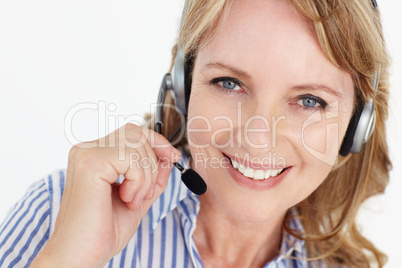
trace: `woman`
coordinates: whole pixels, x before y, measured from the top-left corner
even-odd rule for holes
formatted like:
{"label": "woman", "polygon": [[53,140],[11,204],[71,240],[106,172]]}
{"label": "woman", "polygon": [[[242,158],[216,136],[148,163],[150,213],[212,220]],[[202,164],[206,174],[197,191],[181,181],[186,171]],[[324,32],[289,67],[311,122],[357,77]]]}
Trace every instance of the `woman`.
{"label": "woman", "polygon": [[[163,132],[181,151],[171,146],[170,141],[148,128],[128,125],[99,140],[76,145],[70,152],[67,173],[54,174],[47,180],[33,186],[25,199],[15,209],[31,203],[25,211],[44,211],[33,218],[37,227],[11,239],[24,219],[10,216],[1,230],[1,265],[43,267],[101,267],[129,266],[138,267],[294,267],[325,266],[368,267],[371,262],[383,267],[385,256],[360,234],[355,225],[356,213],[362,202],[370,196],[384,191],[391,165],[387,152],[384,123],[387,116],[387,71],[388,61],[374,4],[370,1],[300,1],[258,0],[208,1],[187,1],[178,46],[186,56],[191,82],[191,90],[186,117],[186,136],[172,140],[181,123],[170,109],[165,112]],[[351,118],[370,99],[374,100],[376,123],[373,133],[358,153],[344,157],[340,155],[348,141]],[[190,193],[179,180],[180,173],[171,167],[182,157],[182,165],[190,165],[208,184],[208,192],[198,197]],[[379,84],[376,90],[374,77],[379,73]],[[115,181],[122,173],[125,179],[120,184]],[[173,103],[170,96],[166,103]],[[63,197],[59,208],[61,192]]]}

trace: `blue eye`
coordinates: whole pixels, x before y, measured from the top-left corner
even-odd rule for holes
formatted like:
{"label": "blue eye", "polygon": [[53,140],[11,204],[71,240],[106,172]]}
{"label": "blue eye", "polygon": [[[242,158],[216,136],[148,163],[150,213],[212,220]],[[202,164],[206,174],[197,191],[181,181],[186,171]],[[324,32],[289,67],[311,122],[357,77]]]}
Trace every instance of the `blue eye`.
{"label": "blue eye", "polygon": [[303,106],[308,107],[315,107],[317,103],[317,101],[311,98],[303,98],[302,100]]}
{"label": "blue eye", "polygon": [[211,85],[213,85],[217,86],[222,89],[228,91],[235,91],[242,90],[241,85],[242,87],[242,83],[238,80],[236,78],[228,77],[218,77],[220,78],[215,78],[210,81]]}
{"label": "blue eye", "polygon": [[226,80],[228,81],[221,81],[222,88],[223,86],[224,88],[232,90],[236,88],[237,84],[232,81]]}
{"label": "blue eye", "polygon": [[307,95],[303,95],[298,97],[299,100],[298,103],[303,108],[307,110],[315,109],[319,109],[324,110],[327,108],[328,104],[322,99],[316,96],[314,96],[309,94]]}

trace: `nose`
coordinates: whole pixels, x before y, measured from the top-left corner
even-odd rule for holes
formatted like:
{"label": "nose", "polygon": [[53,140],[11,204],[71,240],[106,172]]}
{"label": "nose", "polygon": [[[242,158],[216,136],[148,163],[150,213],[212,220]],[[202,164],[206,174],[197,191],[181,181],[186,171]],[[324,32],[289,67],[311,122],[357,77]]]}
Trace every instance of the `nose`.
{"label": "nose", "polygon": [[267,104],[267,101],[249,105],[243,107],[241,124],[242,134],[242,139],[247,146],[251,149],[266,149],[270,150],[278,146],[282,143],[282,135],[281,131],[285,122],[286,116],[280,113],[280,108],[274,104]]}

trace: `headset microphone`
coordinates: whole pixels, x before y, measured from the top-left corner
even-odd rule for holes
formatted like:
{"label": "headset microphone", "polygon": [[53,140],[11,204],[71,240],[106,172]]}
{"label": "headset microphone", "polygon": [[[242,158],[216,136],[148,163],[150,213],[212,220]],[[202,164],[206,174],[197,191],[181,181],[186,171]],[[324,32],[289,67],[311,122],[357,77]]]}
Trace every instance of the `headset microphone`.
{"label": "headset microphone", "polygon": [[207,188],[205,181],[203,180],[199,174],[192,169],[189,169],[185,170],[178,162],[174,163],[175,167],[179,169],[181,172],[181,178],[183,182],[189,190],[195,194],[200,195],[204,194],[206,192]]}
{"label": "headset microphone", "polygon": [[[181,173],[181,178],[183,182],[189,190],[195,194],[200,195],[204,194],[206,192],[207,188],[206,184],[199,174],[192,169],[184,169],[177,161],[174,165]],[[166,74],[163,78],[159,92],[157,102],[155,117],[155,121],[156,129],[157,133],[162,134],[163,116],[163,108],[166,92],[168,90],[172,90],[173,86],[172,79],[170,74]]]}

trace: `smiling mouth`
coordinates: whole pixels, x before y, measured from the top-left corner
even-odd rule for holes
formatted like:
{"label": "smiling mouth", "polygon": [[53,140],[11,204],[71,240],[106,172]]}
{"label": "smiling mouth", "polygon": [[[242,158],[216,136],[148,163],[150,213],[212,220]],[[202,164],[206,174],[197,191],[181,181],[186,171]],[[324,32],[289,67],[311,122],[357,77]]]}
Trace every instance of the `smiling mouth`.
{"label": "smiling mouth", "polygon": [[224,156],[228,158],[232,166],[244,176],[254,180],[269,180],[267,179],[276,177],[281,174],[286,170],[290,167],[288,167],[275,169],[264,169],[266,170],[258,169],[254,169],[250,167],[242,165],[243,164],[239,163],[232,159],[228,156],[224,154]]}

